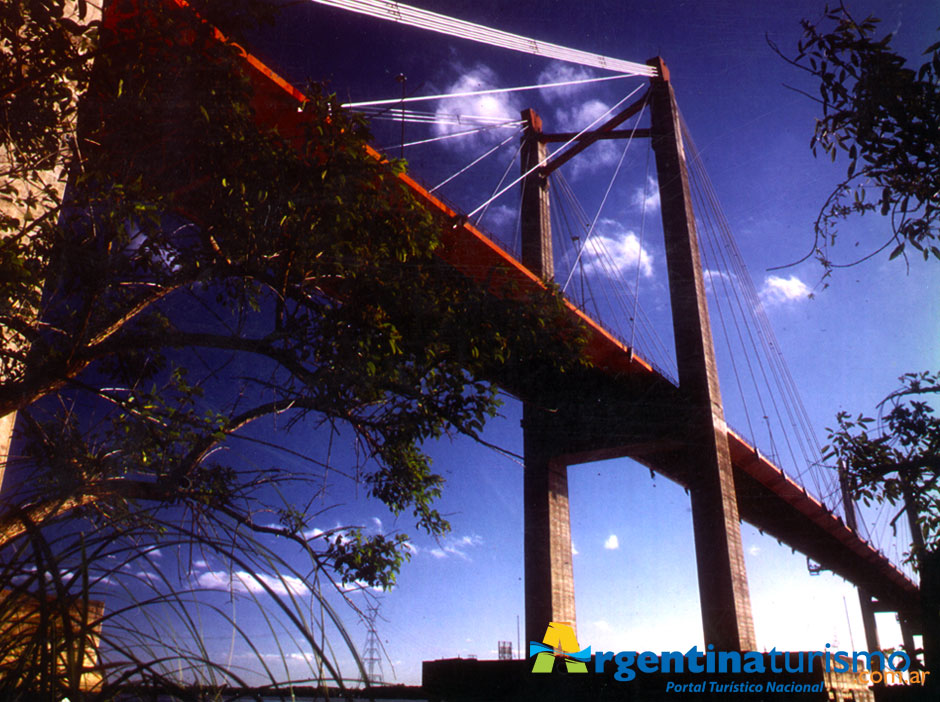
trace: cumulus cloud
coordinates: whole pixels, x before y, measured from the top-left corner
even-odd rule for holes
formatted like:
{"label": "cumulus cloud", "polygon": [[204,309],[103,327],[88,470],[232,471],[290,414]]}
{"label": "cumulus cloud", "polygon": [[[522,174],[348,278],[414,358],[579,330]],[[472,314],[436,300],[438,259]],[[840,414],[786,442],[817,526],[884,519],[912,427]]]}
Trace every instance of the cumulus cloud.
{"label": "cumulus cloud", "polygon": [[760,547],[756,545],[753,545],[749,547],[748,551],[749,555],[754,556],[755,556],[759,555],[761,551]]}
{"label": "cumulus cloud", "polygon": [[767,306],[774,306],[797,302],[807,299],[811,296],[811,289],[802,281],[794,275],[787,278],[770,275],[765,280],[759,294],[763,304]]}
{"label": "cumulus cloud", "polygon": [[642,246],[638,237],[633,231],[625,229],[620,223],[609,219],[601,219],[596,230],[585,246],[584,253],[585,270],[590,273],[597,272],[608,274],[614,272],[609,270],[611,266],[619,273],[634,271],[639,262],[641,274],[645,277],[651,277],[653,273],[652,262],[652,255]]}
{"label": "cumulus cloud", "polygon": [[309,590],[302,580],[294,576],[279,576],[264,574],[253,575],[243,571],[207,571],[198,575],[195,579],[197,585],[203,588],[214,590],[222,590],[246,594],[263,594],[267,593],[265,585],[275,594],[281,596],[304,596],[309,594]]}
{"label": "cumulus cloud", "polygon": [[652,177],[648,177],[646,186],[637,188],[634,192],[631,203],[634,207],[640,210],[651,211],[659,211],[660,207],[660,194],[657,180]]}
{"label": "cumulus cloud", "polygon": [[607,550],[615,550],[619,549],[619,539],[616,534],[612,534],[604,541],[604,548]]}
{"label": "cumulus cloud", "polygon": [[[546,127],[548,131],[571,131],[578,132],[591,126],[595,128],[614,115],[608,114],[612,104],[596,98],[587,99],[577,94],[593,89],[591,83],[539,90],[542,96],[553,109],[546,117]],[[619,140],[602,140],[591,145],[585,155],[573,159],[562,168],[572,178],[577,178],[604,168],[612,168],[620,159],[625,144]],[[582,67],[554,62],[539,75],[539,83],[562,82],[597,78],[596,74]]]}
{"label": "cumulus cloud", "polygon": [[402,544],[402,548],[413,556],[419,552],[419,548],[409,541]]}
{"label": "cumulus cloud", "polygon": [[369,590],[379,593],[386,591],[380,586],[370,585],[364,581],[360,580],[355,580],[347,583],[342,583],[339,585],[340,589],[347,593],[363,592]]}
{"label": "cumulus cloud", "polygon": [[[589,125],[610,110],[610,105],[596,98],[585,100],[571,101],[572,95],[583,90],[585,86],[574,85],[540,90],[543,98],[550,104],[555,106],[552,118],[552,130],[579,131]],[[539,75],[538,83],[564,82],[595,77],[592,73],[582,67],[559,63],[553,63]]]}
{"label": "cumulus cloud", "polygon": [[481,221],[481,224],[491,231],[498,234],[502,234],[504,239],[511,237],[515,229],[519,214],[517,207],[510,207],[506,205],[498,205],[494,204],[486,209],[485,215]]}
{"label": "cumulus cloud", "polygon": [[461,537],[451,537],[447,539],[438,547],[427,551],[435,558],[442,559],[454,556],[466,560],[471,560],[467,552],[471,548],[481,545],[483,542],[482,538],[475,534]]}
{"label": "cumulus cloud", "polygon": [[706,287],[706,291],[710,293],[716,289],[716,285],[720,285],[732,281],[732,276],[726,272],[713,269],[705,269],[703,272],[703,279]]}
{"label": "cumulus cloud", "polygon": [[[435,111],[435,116],[441,123],[435,125],[434,129],[437,135],[449,134],[466,131],[475,128],[474,124],[460,123],[458,116],[475,116],[510,121],[520,120],[520,109],[511,93],[499,93],[488,95],[477,95],[447,99],[441,102]],[[450,93],[462,93],[493,89],[503,85],[493,69],[481,63],[468,69],[458,65],[453,66],[460,74],[458,78],[447,86],[445,92]],[[505,138],[506,134],[504,129],[494,129],[457,139],[446,140],[442,143],[449,148],[461,150],[476,150],[482,142],[490,143],[496,137]]]}
{"label": "cumulus cloud", "polygon": [[580,131],[586,128],[596,121],[610,109],[610,105],[598,99],[592,99],[573,105],[558,106],[553,114],[560,130]]}
{"label": "cumulus cloud", "polygon": [[[597,77],[595,73],[583,66],[555,61],[547,66],[539,75],[537,80],[538,84],[560,83],[578,81]],[[586,90],[589,86],[583,85],[571,85],[540,89],[541,96],[548,102],[555,102],[569,98],[578,93]]]}
{"label": "cumulus cloud", "polygon": [[134,577],[148,582],[153,583],[159,582],[163,579],[156,573],[151,571],[141,570],[136,571],[138,572],[133,573]]}
{"label": "cumulus cloud", "polygon": [[321,537],[324,533],[324,531],[317,527],[315,527],[310,529],[303,532],[302,535],[305,539],[309,540]]}

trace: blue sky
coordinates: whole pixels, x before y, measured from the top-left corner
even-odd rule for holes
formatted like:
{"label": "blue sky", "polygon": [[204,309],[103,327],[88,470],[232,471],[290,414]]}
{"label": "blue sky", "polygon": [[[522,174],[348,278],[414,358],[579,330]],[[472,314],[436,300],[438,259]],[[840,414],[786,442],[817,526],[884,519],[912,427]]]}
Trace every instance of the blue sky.
{"label": "blue sky", "polygon": [[[657,2],[414,1],[414,5],[569,47],[640,62],[658,54],[667,61],[678,100],[802,396],[820,443],[838,410],[869,411],[903,372],[937,367],[939,267],[880,258],[837,272],[823,289],[821,268],[812,261],[779,270],[768,270],[802,258],[811,244],[813,219],[841,170],[809,152],[816,105],[783,84],[806,86],[801,75],[770,50],[765,35],[791,54],[799,35],[799,19],[820,16],[822,2],[761,3],[664,0]],[[390,658],[383,665],[387,680],[417,684],[422,660],[461,655],[495,657],[498,640],[517,640],[517,619],[524,616],[522,554],[522,467],[518,460],[456,437],[426,447],[448,482],[438,508],[452,521],[453,533],[439,541],[416,535],[413,555],[392,591],[380,595],[379,633]],[[688,498],[681,488],[626,459],[572,467],[569,472],[579,641],[596,649],[681,650],[702,642]],[[401,88],[395,76],[405,74],[407,91],[419,94],[520,85],[603,73],[363,18],[313,4],[295,3],[275,29],[259,39],[255,49],[273,67],[297,82],[326,80],[341,99],[352,101],[398,97]],[[828,644],[862,649],[864,641],[854,589],[829,573],[809,576],[804,558],[744,525],[744,542],[758,644],[762,648],[817,650]],[[642,221],[640,203],[647,195],[646,144],[637,144],[624,159],[624,169],[597,228],[627,275],[640,281],[641,305],[670,350],[662,243],[654,238],[659,214],[652,200]],[[550,132],[581,128],[643,81],[635,79],[562,90],[467,100],[459,109],[513,117],[522,107],[537,106]],[[857,2],[851,8],[858,17],[870,12],[883,18],[901,52],[916,58],[935,38],[936,6],[929,2]],[[382,532],[414,531],[407,519],[396,520],[350,482],[339,480],[321,505],[331,509],[317,519],[320,530],[351,523]],[[414,173],[430,185],[439,182],[509,134],[474,137],[406,151]],[[596,211],[623,146],[612,143],[595,146],[566,167],[565,174],[590,214]],[[516,147],[513,141],[467,178],[456,179],[445,194],[468,211],[488,197]],[[515,454],[523,453],[519,403],[507,396],[500,418],[490,423],[483,438]],[[856,255],[855,235],[878,238],[886,223],[869,217],[846,225],[834,259],[846,261]],[[499,239],[510,242],[516,195],[495,202],[485,224]],[[208,562],[200,571],[203,585],[227,585],[227,574]],[[397,124],[376,127],[378,146],[398,144]],[[441,128],[408,126],[406,141],[439,135]],[[883,645],[900,643],[887,615],[882,630]],[[351,612],[347,620],[358,643],[364,642],[366,630]],[[728,398],[730,424],[744,421]],[[321,451],[316,438],[301,450]]]}

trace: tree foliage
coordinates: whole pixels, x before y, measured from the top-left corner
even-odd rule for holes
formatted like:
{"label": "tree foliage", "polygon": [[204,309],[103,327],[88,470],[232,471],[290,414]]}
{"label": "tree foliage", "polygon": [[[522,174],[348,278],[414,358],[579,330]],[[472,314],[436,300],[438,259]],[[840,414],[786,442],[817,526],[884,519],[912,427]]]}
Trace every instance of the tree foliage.
{"label": "tree foliage", "polygon": [[842,3],[836,8],[827,7],[821,22],[802,21],[803,35],[790,62],[807,72],[818,89],[816,100],[822,109],[810,144],[814,154],[821,152],[835,160],[841,156],[847,158],[846,175],[825,201],[816,220],[813,253],[829,273],[835,265],[828,248],[836,242],[842,222],[852,216],[875,212],[890,217],[890,236],[884,241],[872,243],[865,258],[890,248],[889,259],[913,251],[925,259],[940,258],[940,138],[940,41],[925,49],[926,60],[918,67],[913,67],[891,47],[892,34],[877,37],[879,19],[870,16],[857,22]]}
{"label": "tree foliage", "polygon": [[[449,526],[433,506],[444,483],[421,446],[451,432],[476,437],[499,403],[490,378],[507,369],[576,367],[580,331],[565,320],[562,301],[551,291],[528,301],[481,288],[437,259],[442,223],[418,205],[397,176],[402,164],[378,163],[366,153],[367,126],[314,87],[292,132],[259,125],[257,104],[237,45],[223,41],[186,6],[155,0],[111,3],[113,22],[87,21],[56,0],[19,0],[0,8],[0,127],[5,158],[0,225],[0,414],[19,411],[19,450],[8,471],[0,508],[0,546],[7,563],[4,582],[23,595],[52,579],[60,600],[90,598],[121,575],[99,567],[82,535],[93,534],[98,554],[118,550],[132,563],[162,542],[204,550],[264,584],[275,566],[258,543],[270,537],[294,542],[311,564],[294,574],[315,591],[317,577],[389,587],[407,554],[407,535],[344,530],[312,532],[327,478],[340,474],[359,480],[395,514],[410,514],[417,528],[439,537]],[[256,446],[279,451],[283,464],[247,465],[238,454]],[[257,5],[226,3],[227,33],[239,36],[231,17],[257,20]],[[153,661],[125,657],[124,681],[157,671]],[[347,452],[332,451],[334,439],[351,442]],[[207,2],[198,8],[205,18],[220,6]],[[176,570],[183,577],[192,569],[183,561]]]}
{"label": "tree foliage", "polygon": [[[940,373],[920,372],[901,375],[901,386],[880,402],[878,418],[861,415],[853,417],[843,412],[837,416],[837,426],[828,430],[830,445],[824,448],[824,458],[839,460],[854,498],[860,499],[867,505],[874,503],[889,505],[898,510],[892,522],[905,517],[911,532],[911,546],[906,558],[920,574],[920,595],[919,610],[925,670],[935,670],[940,664],[940,517],[940,419],[930,401],[940,392]],[[927,681],[923,699],[935,699],[940,686],[934,681]]]}
{"label": "tree foliage", "polygon": [[[929,400],[940,392],[940,374],[924,372],[901,375],[901,387],[886,397],[879,406],[880,416],[876,418],[860,415],[853,417],[844,411],[837,415],[837,426],[828,430],[830,443],[825,452],[827,459],[836,458],[843,462],[848,474],[852,493],[866,504],[885,503],[913,513],[921,531],[925,549],[936,551],[940,545],[940,420]],[[918,564],[918,546],[916,538],[910,556],[914,564]]]}

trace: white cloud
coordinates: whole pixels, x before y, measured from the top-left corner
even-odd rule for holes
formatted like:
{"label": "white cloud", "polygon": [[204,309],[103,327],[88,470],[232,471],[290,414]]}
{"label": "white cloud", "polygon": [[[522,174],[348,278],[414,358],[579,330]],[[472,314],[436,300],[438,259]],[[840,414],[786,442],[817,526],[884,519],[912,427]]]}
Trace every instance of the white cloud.
{"label": "white cloud", "polygon": [[597,99],[593,99],[573,105],[567,105],[556,108],[554,116],[558,130],[564,130],[581,131],[589,126],[607,112],[611,108],[608,104]]}
{"label": "white cloud", "polygon": [[[570,131],[579,132],[586,128],[610,109],[609,105],[597,99],[591,99],[572,105],[566,102],[555,109],[550,122],[545,125],[546,131]],[[577,156],[562,167],[570,178],[575,179],[603,168],[612,168],[619,159],[624,146],[616,140],[601,140],[591,145],[584,153]]]}
{"label": "white cloud", "polygon": [[464,560],[471,560],[467,552],[471,548],[481,545],[483,541],[481,537],[474,534],[461,537],[451,537],[447,539],[438,547],[427,551],[434,557],[440,559],[447,558],[451,556],[455,556]]}
{"label": "white cloud", "polygon": [[720,286],[733,280],[732,276],[726,272],[713,269],[705,269],[703,272],[703,278],[706,289],[707,292],[711,293],[716,290],[716,286]]}
{"label": "white cloud", "polygon": [[491,205],[487,210],[481,222],[482,226],[495,233],[502,233],[504,239],[509,239],[513,234],[519,213],[517,207],[510,207],[506,205]]}
{"label": "white cloud", "polygon": [[631,202],[633,206],[640,210],[651,211],[659,211],[660,207],[660,193],[657,180],[652,177],[648,177],[646,186],[637,188],[634,192]]}
{"label": "white cloud", "polygon": [[349,593],[362,592],[366,590],[370,590],[379,593],[386,591],[380,586],[370,585],[364,581],[360,580],[356,580],[348,583],[341,583],[339,586],[344,592]]}
{"label": "white cloud", "polygon": [[793,274],[788,278],[782,278],[771,274],[765,280],[759,294],[762,302],[768,306],[780,305],[804,300],[809,298],[812,290],[802,281]]}
{"label": "white cloud", "polygon": [[244,571],[206,571],[196,578],[197,585],[206,589],[230,591],[240,593],[266,594],[265,584],[275,595],[284,596],[291,594],[297,596],[304,596],[309,594],[309,589],[302,580],[294,576],[277,576],[265,574],[252,575]]}
{"label": "white cloud", "polygon": [[[584,67],[556,61],[551,63],[539,75],[537,80],[539,84],[579,81],[596,77],[596,74]],[[547,102],[555,102],[569,98],[575,94],[583,91],[589,87],[586,85],[570,85],[544,89],[540,90],[541,95]]]}
{"label": "white cloud", "polygon": [[753,545],[749,547],[748,551],[749,555],[754,556],[755,556],[759,555],[761,551],[760,547],[756,545]]}
{"label": "white cloud", "polygon": [[[511,94],[501,93],[493,95],[481,95],[453,98],[441,101],[434,114],[437,118],[448,123],[435,125],[434,130],[437,135],[441,135],[467,131],[476,127],[470,124],[455,122],[454,116],[477,116],[517,122],[520,118],[520,110]],[[479,62],[472,69],[466,69],[461,66],[453,67],[462,75],[445,88],[447,93],[460,93],[493,89],[503,85],[493,69]],[[457,139],[441,142],[450,148],[461,150],[475,150],[484,142],[489,143],[496,138],[503,139],[506,135],[505,129],[492,129]]]}
{"label": "white cloud", "polygon": [[132,575],[138,579],[147,581],[151,583],[159,583],[162,579],[158,574],[154,572],[142,570],[138,570],[137,572]]}
{"label": "white cloud", "polygon": [[607,621],[603,620],[599,620],[592,622],[593,626],[599,630],[606,632],[611,630],[611,625]]}
{"label": "white cloud", "polygon": [[652,256],[649,251],[641,246],[639,239],[634,232],[626,229],[618,222],[608,219],[602,219],[598,224],[597,230],[586,244],[584,253],[585,267],[588,272],[600,272],[610,274],[609,267],[612,266],[619,273],[634,271],[639,260],[640,272],[645,277],[651,277],[653,272],[652,265]]}
{"label": "white cloud", "polygon": [[607,550],[617,550],[619,547],[619,540],[616,534],[611,534],[604,543],[604,548]]}
{"label": "white cloud", "polygon": [[372,520],[374,526],[377,532],[384,533],[383,524],[381,519],[377,517],[373,517]]}
{"label": "white cloud", "polygon": [[571,547],[572,552],[572,556],[576,556],[580,553],[577,548],[573,541]]}

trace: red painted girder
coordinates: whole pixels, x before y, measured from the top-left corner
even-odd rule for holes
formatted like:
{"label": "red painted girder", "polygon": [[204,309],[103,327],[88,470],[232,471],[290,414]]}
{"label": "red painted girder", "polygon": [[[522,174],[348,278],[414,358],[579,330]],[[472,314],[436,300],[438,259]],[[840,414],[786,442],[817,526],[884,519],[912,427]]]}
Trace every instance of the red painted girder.
{"label": "red painted girder", "polygon": [[734,432],[729,429],[728,434],[729,447],[735,468],[749,475],[781,498],[789,505],[848,549],[872,565],[882,577],[913,598],[917,596],[918,588],[905,574],[820,502]]}

